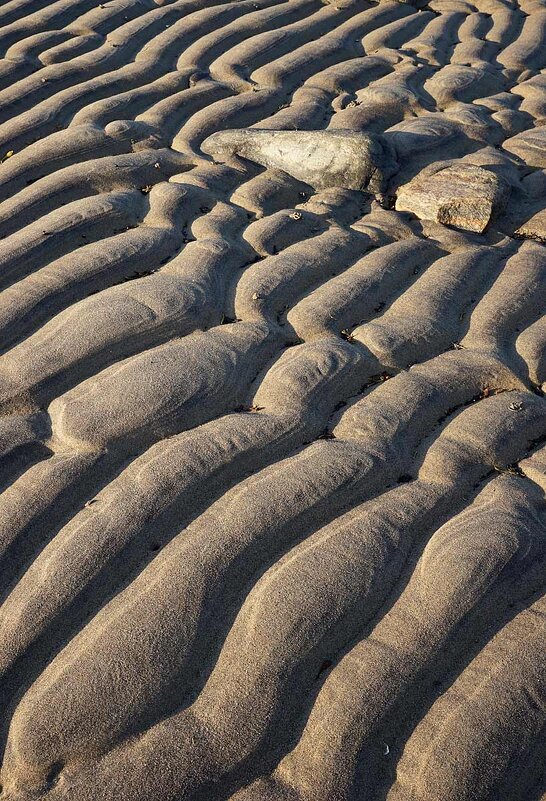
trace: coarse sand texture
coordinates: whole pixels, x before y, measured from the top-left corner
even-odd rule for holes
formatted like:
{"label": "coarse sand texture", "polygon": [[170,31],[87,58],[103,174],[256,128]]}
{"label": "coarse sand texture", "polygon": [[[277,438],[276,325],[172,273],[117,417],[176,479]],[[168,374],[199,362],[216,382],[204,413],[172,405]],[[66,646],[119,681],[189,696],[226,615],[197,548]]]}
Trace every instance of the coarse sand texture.
{"label": "coarse sand texture", "polygon": [[0,801],[546,801],[546,24],[545,0],[0,0]]}

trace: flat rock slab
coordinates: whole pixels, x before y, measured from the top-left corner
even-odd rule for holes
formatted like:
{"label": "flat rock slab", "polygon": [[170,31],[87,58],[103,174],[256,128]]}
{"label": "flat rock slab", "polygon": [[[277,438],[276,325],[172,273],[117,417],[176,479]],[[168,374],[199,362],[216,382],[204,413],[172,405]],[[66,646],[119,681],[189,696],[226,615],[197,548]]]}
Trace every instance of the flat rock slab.
{"label": "flat rock slab", "polygon": [[532,239],[542,242],[546,242],[546,209],[541,209],[534,214],[533,214],[525,221],[520,224],[514,232],[516,236]]}
{"label": "flat rock slab", "polygon": [[384,193],[388,180],[398,171],[398,165],[392,148],[384,137],[343,130],[331,131],[293,131],[252,129],[248,128],[217,132],[206,139],[202,145],[202,151],[219,159],[237,155],[268,168],[277,168],[317,189],[338,188],[365,191],[375,194]]}
{"label": "flat rock slab", "polygon": [[395,207],[397,211],[409,211],[421,219],[430,220],[465,230],[482,233],[495,215],[505,205],[509,192],[508,184],[501,178],[484,168],[459,162],[443,167],[427,168],[398,191]]}

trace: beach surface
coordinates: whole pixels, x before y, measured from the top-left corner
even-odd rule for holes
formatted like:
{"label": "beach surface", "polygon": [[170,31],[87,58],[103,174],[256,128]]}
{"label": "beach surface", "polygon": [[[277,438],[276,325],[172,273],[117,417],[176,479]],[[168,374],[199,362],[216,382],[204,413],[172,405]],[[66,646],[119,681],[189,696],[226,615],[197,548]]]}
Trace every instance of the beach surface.
{"label": "beach surface", "polygon": [[546,0],[54,0],[3,0],[0,17],[0,801],[546,801],[546,133]]}

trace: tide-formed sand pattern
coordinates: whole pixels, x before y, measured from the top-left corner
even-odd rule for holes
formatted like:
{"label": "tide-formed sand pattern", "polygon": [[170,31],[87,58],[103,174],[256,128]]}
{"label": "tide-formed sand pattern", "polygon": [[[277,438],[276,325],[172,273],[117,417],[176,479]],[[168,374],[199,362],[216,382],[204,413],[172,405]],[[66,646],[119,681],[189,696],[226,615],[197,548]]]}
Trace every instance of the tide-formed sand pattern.
{"label": "tide-formed sand pattern", "polygon": [[[2,471],[0,502],[0,680],[3,801],[544,801],[546,797],[546,518],[546,319],[546,0],[433,0],[429,3],[355,0],[6,0],[0,8],[0,435]],[[323,188],[217,148],[243,135],[221,131],[253,128],[297,132],[349,130],[373,135],[397,165],[380,196],[336,186]],[[436,195],[461,191],[461,174],[475,181],[477,196],[445,211]],[[475,232],[441,224],[461,221]]]}

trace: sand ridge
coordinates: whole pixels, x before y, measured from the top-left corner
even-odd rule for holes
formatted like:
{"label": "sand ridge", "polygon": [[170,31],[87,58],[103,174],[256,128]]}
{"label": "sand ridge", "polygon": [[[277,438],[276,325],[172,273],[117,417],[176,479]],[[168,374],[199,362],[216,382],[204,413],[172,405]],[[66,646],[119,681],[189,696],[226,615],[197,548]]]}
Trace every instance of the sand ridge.
{"label": "sand ridge", "polygon": [[7,0],[0,9],[0,594],[1,801],[546,801],[545,745],[546,427],[546,2],[542,0],[107,0]]}

